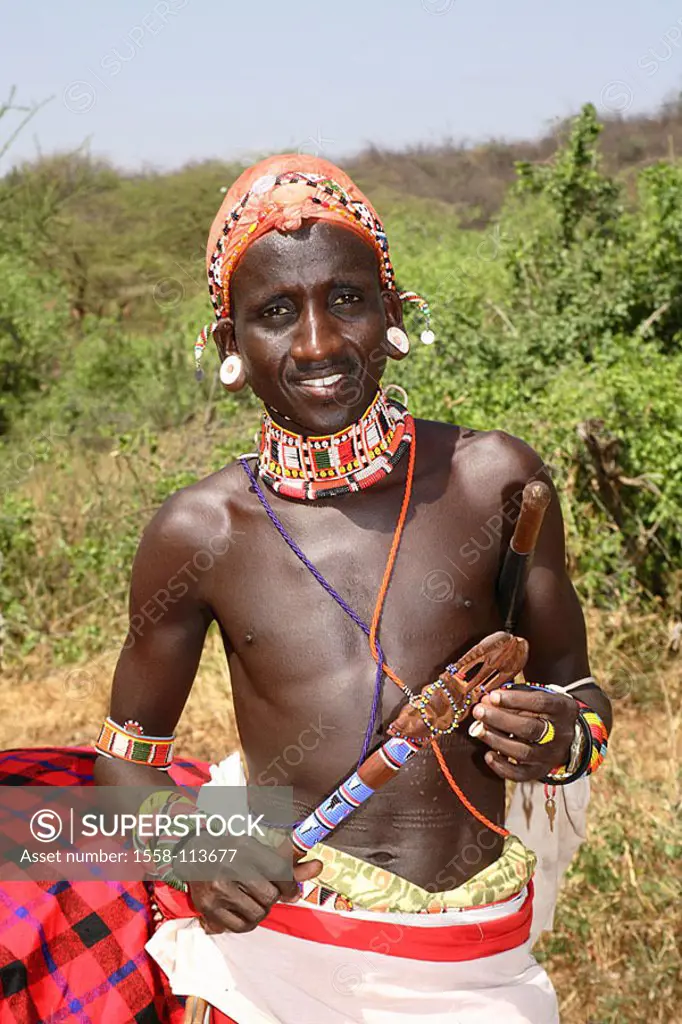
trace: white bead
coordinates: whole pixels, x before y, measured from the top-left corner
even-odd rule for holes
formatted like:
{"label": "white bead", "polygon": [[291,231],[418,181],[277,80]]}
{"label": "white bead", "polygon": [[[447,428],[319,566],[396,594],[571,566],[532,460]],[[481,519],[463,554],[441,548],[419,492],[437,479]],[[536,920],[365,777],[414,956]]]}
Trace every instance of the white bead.
{"label": "white bead", "polygon": [[251,187],[251,192],[257,194],[262,194],[272,189],[276,182],[276,175],[265,175],[257,179]]}
{"label": "white bead", "polygon": [[433,331],[429,330],[424,330],[421,335],[421,340],[424,344],[429,345],[434,343],[435,339],[435,335]]}

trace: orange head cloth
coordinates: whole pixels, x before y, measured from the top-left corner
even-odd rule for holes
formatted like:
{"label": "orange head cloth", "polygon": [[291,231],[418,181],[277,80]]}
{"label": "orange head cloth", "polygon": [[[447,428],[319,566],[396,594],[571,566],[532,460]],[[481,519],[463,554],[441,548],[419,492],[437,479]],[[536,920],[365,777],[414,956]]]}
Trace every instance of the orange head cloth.
{"label": "orange head cloth", "polygon": [[[202,330],[195,345],[195,359],[200,377],[200,361],[209,333],[214,330],[219,320],[230,315],[230,282],[238,262],[252,243],[270,231],[293,232],[301,227],[304,220],[324,220],[339,224],[358,235],[375,248],[382,287],[395,290],[395,275],[389,253],[387,237],[380,219],[369,201],[345,173],[329,161],[309,155],[288,154],[270,157],[245,170],[229,189],[209,232],[206,256],[209,291],[216,315],[216,323]],[[402,292],[401,298],[419,304],[429,327],[430,311],[427,303],[414,292]],[[421,338],[429,344],[434,339],[428,329]]]}

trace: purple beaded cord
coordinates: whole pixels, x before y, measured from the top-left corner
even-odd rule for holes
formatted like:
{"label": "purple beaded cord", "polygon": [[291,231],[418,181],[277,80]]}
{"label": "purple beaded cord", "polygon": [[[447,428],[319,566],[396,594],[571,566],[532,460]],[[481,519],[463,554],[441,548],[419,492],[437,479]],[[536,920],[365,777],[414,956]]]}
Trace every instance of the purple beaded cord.
{"label": "purple beaded cord", "polygon": [[[245,457],[240,457],[239,461],[250,480],[256,494],[271,521],[290,548],[320,584],[367,636],[370,637],[370,628],[345,601],[312,563],[288,533],[269,503]],[[377,638],[377,650],[378,656],[372,705],[369,721],[361,753],[358,762],[358,766],[365,760],[370,747],[378,714],[382,687],[383,669],[385,661],[383,651]]]}

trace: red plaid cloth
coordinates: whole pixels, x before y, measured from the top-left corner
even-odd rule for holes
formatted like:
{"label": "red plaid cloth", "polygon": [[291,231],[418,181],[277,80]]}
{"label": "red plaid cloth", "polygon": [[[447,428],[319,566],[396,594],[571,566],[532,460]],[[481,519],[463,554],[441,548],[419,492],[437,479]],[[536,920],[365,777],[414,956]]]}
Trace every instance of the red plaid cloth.
{"label": "red plaid cloth", "polygon": [[[143,948],[153,931],[149,886],[142,882],[50,882],[20,881],[0,883],[0,1021],[10,1024],[181,1024],[185,1002],[172,995],[160,970]],[[86,748],[58,748],[50,747],[0,752],[0,785],[64,786],[93,784],[94,751]],[[207,766],[199,761],[176,760],[170,774],[176,784],[199,785],[208,778]]]}

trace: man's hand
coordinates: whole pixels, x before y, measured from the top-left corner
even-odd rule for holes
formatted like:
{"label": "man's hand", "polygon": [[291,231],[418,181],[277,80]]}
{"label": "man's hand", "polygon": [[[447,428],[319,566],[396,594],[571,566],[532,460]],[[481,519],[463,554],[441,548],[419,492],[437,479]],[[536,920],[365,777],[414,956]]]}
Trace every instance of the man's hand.
{"label": "man's hand", "polygon": [[[269,881],[269,876],[277,877],[283,874],[282,858],[273,850],[251,839],[248,853],[249,881],[238,881],[233,877],[237,868],[220,865],[213,880],[207,881],[188,881],[190,898],[200,914],[202,926],[209,935],[223,932],[244,933],[254,930],[264,919],[272,906],[277,901],[294,902],[301,896],[298,883],[316,877],[322,869],[322,862],[315,860],[299,864],[293,867],[293,880]],[[186,876],[192,873],[191,869],[185,869]]]}
{"label": "man's hand", "polygon": [[[485,754],[485,760],[495,773],[503,778],[516,781],[528,781],[541,779],[552,769],[568,762],[577,716],[577,705],[574,699],[567,695],[536,690],[499,690],[486,694],[473,710],[472,715],[483,730],[475,736],[492,749]],[[550,742],[538,743],[546,729],[546,721],[553,725],[556,734]]]}

